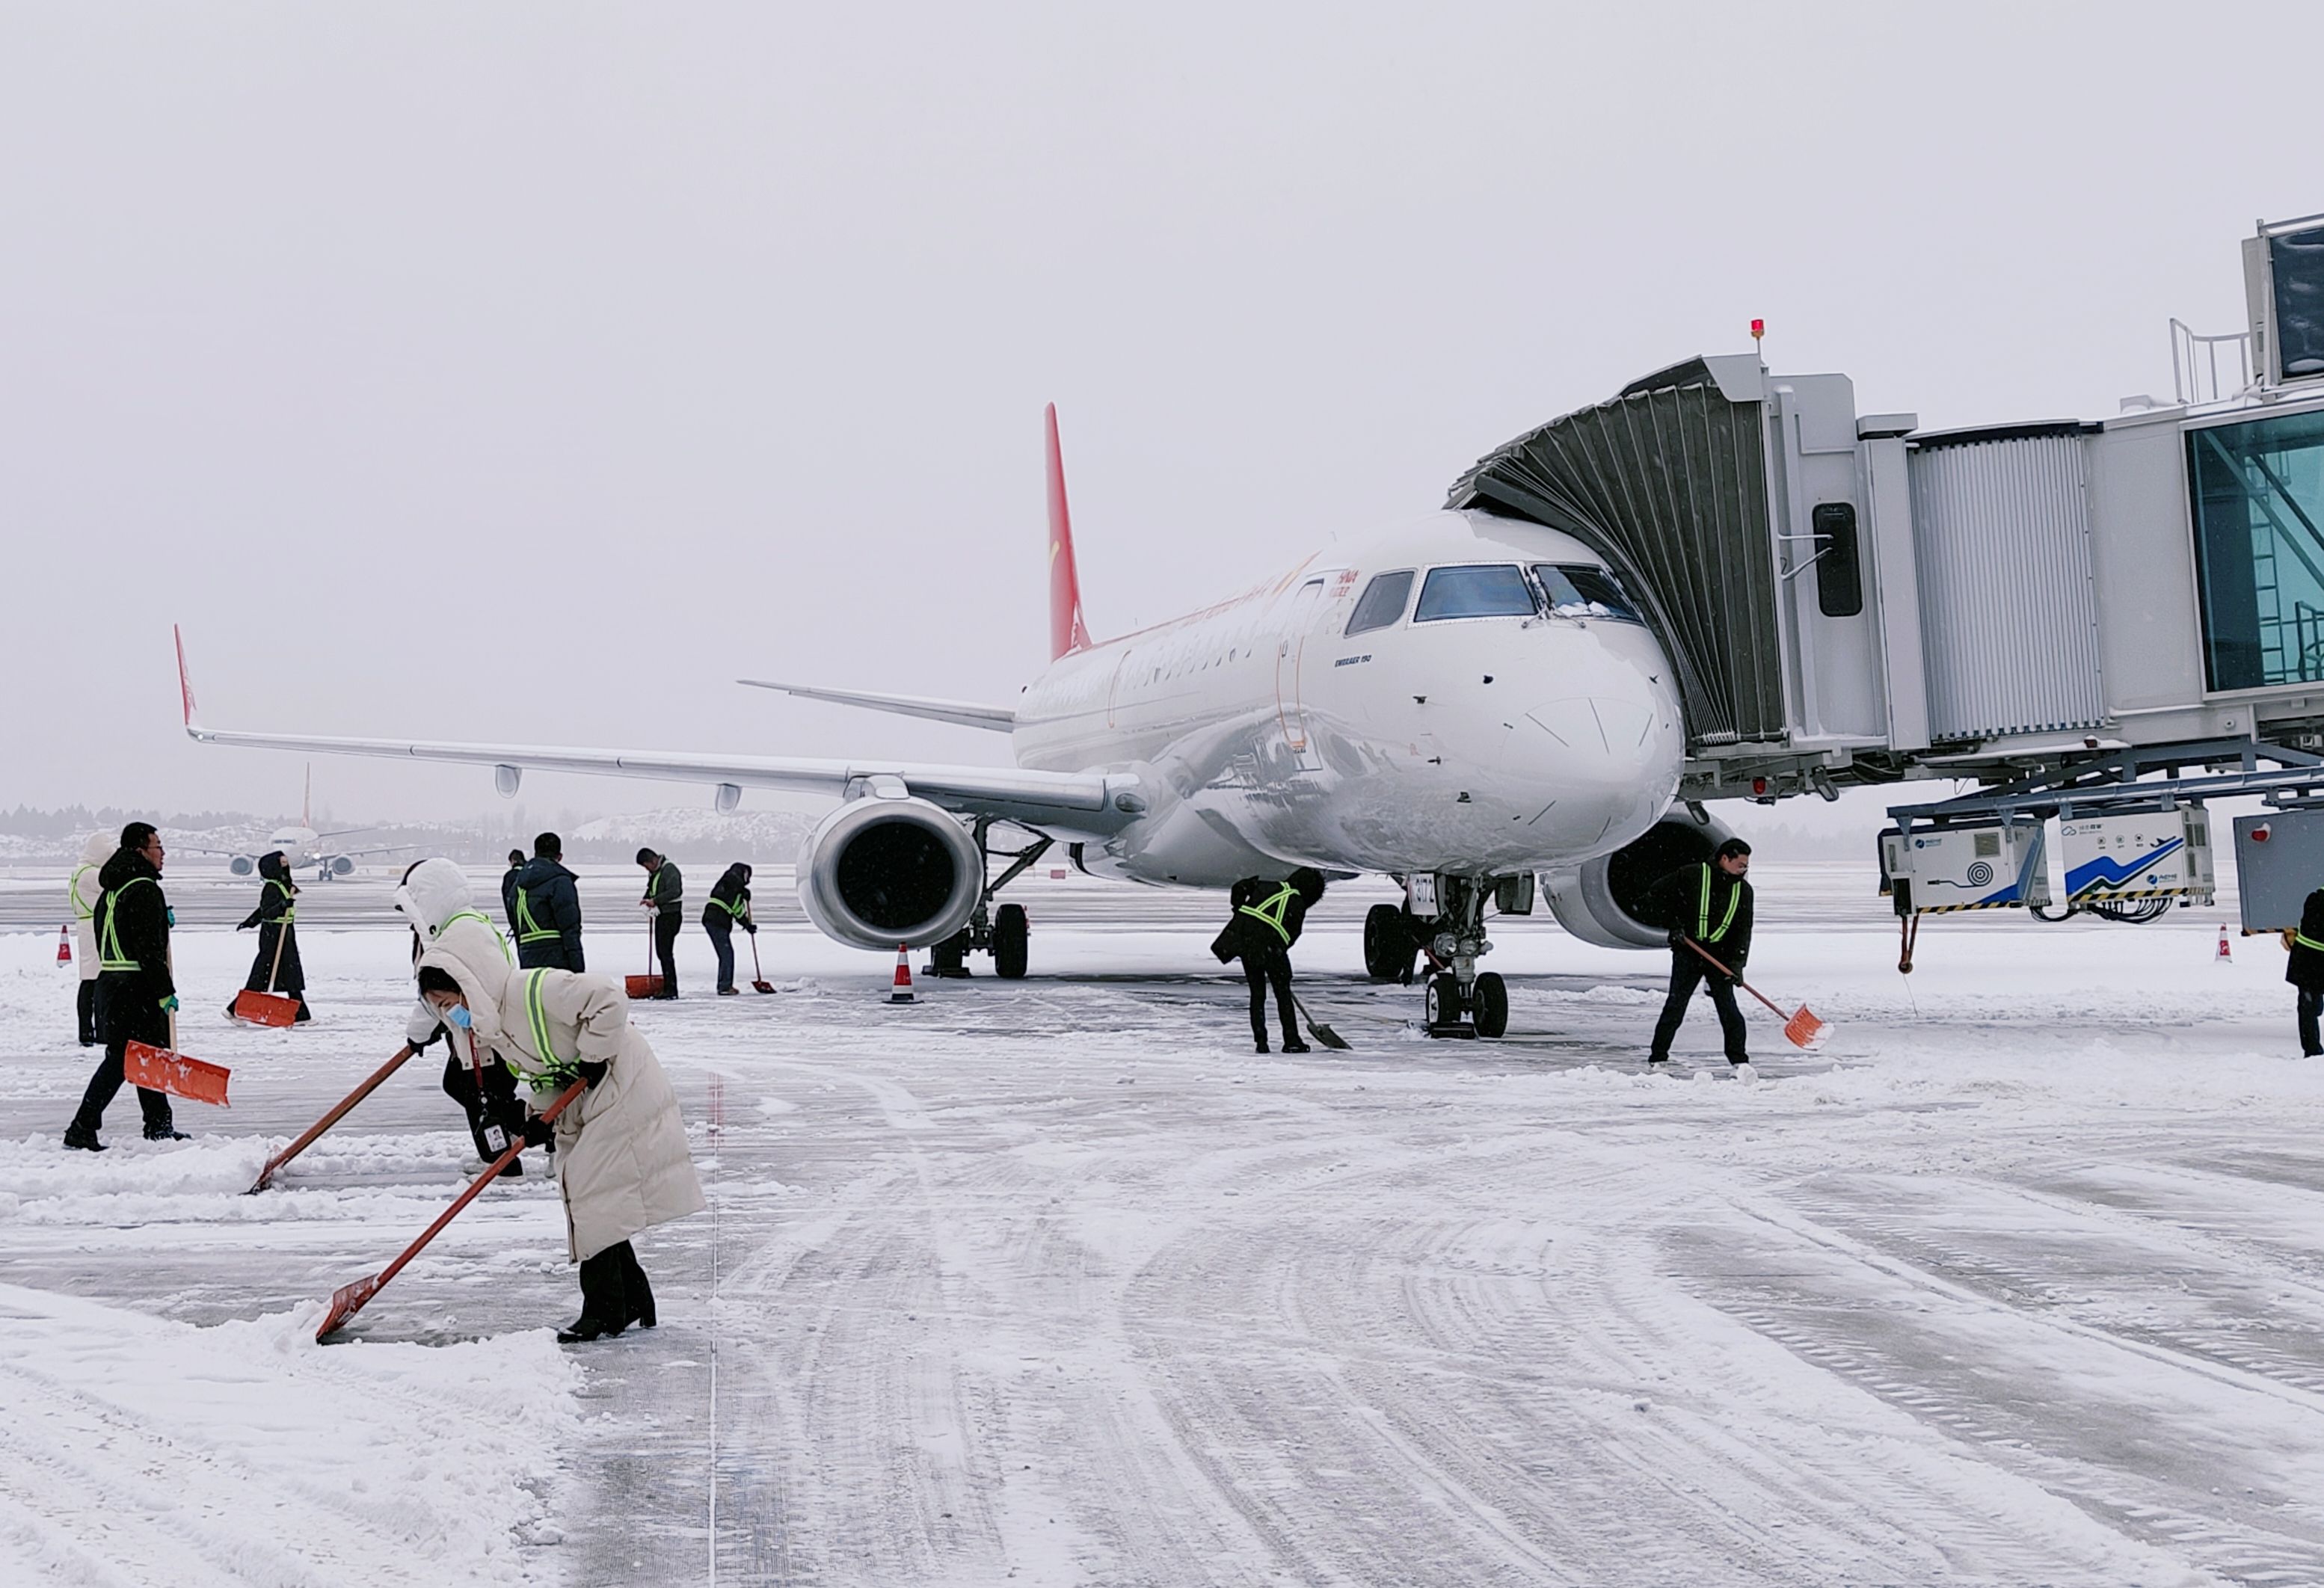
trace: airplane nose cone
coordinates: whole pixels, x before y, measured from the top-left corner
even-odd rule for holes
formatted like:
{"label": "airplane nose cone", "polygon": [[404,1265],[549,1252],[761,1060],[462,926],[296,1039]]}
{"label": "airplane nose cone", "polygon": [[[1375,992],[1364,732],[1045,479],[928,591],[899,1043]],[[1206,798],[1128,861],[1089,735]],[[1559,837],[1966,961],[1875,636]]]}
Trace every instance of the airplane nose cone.
{"label": "airplane nose cone", "polygon": [[1684,752],[1675,712],[1654,698],[1609,693],[1550,699],[1530,707],[1512,724],[1504,750],[1509,770],[1558,793],[1557,805],[1547,814],[1568,843],[1591,844],[1610,836],[1621,843],[1651,825],[1675,795]]}

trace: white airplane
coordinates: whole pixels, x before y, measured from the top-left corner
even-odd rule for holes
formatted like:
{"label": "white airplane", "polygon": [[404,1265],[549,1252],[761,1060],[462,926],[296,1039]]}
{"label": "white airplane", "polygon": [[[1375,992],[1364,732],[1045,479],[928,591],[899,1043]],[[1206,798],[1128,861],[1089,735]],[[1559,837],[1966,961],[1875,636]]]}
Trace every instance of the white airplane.
{"label": "white airplane", "polygon": [[[1529,913],[1538,874],[1562,926],[1605,946],[1661,947],[1665,937],[1629,909],[1643,888],[1676,864],[1707,858],[1726,829],[1674,802],[1685,746],[1671,665],[1602,559],[1555,530],[1474,511],[1442,511],[1394,531],[1326,547],[1283,576],[1195,614],[1098,645],[1084,623],[1054,407],[1047,415],[1052,662],[1012,707],[742,679],[795,695],[1009,734],[1016,769],[296,735],[220,730],[198,723],[180,643],[186,731],[199,743],[491,764],[505,797],[528,768],[716,783],[716,808],[732,809],[746,787],[829,793],[843,801],[804,842],[798,891],[807,918],[833,939],[870,949],[935,946],[939,970],[957,972],[967,951],[990,949],[1001,977],[1026,974],[1026,912],[993,896],[1056,844],[1083,872],[1140,882],[1217,889],[1305,864],[1339,876],[1383,872],[1405,882],[1406,904],[1376,906],[1365,923],[1367,971],[1406,979],[1425,951],[1431,1030],[1498,1037],[1507,1027],[1506,987],[1476,962],[1489,950],[1485,912]],[[996,826],[1028,834],[1021,847],[995,847]]]}
{"label": "white airplane", "polygon": [[407,850],[413,845],[392,845],[345,849],[326,845],[327,840],[366,830],[362,827],[319,832],[313,827],[311,817],[311,768],[307,774],[300,825],[279,827],[268,837],[266,848],[255,854],[189,847],[190,853],[226,856],[231,873],[244,877],[255,872],[258,859],[266,852],[281,851],[289,870],[314,867],[318,882],[352,874],[360,857]]}

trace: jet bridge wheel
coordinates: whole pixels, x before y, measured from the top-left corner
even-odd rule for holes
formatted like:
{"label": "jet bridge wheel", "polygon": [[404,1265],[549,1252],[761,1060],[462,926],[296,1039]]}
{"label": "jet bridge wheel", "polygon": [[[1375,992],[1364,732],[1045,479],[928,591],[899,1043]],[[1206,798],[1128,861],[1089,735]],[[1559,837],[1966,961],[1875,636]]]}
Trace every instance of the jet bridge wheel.
{"label": "jet bridge wheel", "polygon": [[1029,922],[1021,904],[1001,904],[995,912],[992,934],[992,949],[996,974],[1002,979],[1021,979],[1028,974]]}

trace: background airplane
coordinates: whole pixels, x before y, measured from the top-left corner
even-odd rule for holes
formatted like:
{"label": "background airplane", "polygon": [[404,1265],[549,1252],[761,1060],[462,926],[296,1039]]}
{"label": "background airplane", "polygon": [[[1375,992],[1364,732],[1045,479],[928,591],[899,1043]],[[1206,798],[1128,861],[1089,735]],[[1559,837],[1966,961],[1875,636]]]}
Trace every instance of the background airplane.
{"label": "background airplane", "polygon": [[716,808],[732,810],[746,786],[827,793],[842,800],[803,845],[797,891],[808,919],[834,939],[872,949],[929,945],[945,971],[986,950],[1004,978],[1027,972],[1026,913],[993,896],[1056,845],[1084,872],[1146,883],[1216,888],[1308,864],[1337,876],[1383,872],[1406,884],[1406,904],[1377,906],[1366,920],[1365,967],[1377,977],[1405,976],[1425,953],[1430,1029],[1498,1037],[1507,1025],[1502,979],[1480,969],[1489,914],[1530,913],[1539,876],[1561,924],[1596,944],[1658,948],[1665,936],[1634,914],[1641,891],[1671,866],[1706,856],[1726,829],[1674,804],[1685,743],[1672,668],[1614,574],[1579,541],[1546,527],[1473,510],[1436,512],[1400,530],[1323,549],[1282,577],[1186,617],[1097,644],[1084,622],[1054,407],[1047,417],[1052,662],[1011,706],[743,680],[805,696],[1010,734],[1015,769],[260,734],[203,726],[178,645],[186,731],[199,743],[490,764],[504,797],[530,768],[715,783]]}
{"label": "background airplane", "polygon": [[361,827],[318,832],[311,823],[311,770],[307,769],[300,823],[277,828],[254,854],[180,845],[188,853],[226,856],[230,872],[238,876],[253,874],[259,856],[279,849],[291,872],[311,867],[319,882],[351,874],[361,857],[400,852],[416,847],[409,845],[342,848],[327,841],[369,829]]}

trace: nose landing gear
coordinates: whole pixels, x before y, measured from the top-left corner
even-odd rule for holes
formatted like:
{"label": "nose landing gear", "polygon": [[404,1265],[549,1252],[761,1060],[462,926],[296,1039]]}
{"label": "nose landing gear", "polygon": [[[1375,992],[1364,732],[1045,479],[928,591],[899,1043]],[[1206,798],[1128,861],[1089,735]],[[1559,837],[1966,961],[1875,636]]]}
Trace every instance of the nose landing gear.
{"label": "nose landing gear", "polygon": [[[1433,920],[1418,919],[1392,906],[1377,907],[1366,922],[1367,969],[1386,980],[1396,975],[1390,946],[1392,927],[1408,946],[1400,951],[1408,968],[1412,950],[1425,952],[1430,968],[1425,996],[1425,1011],[1429,1035],[1447,1039],[1501,1038],[1508,1029],[1508,1002],[1505,980],[1495,973],[1477,971],[1476,962],[1492,949],[1483,928],[1484,902],[1497,891],[1494,880],[1438,876],[1434,880],[1437,913]],[[1382,952],[1375,958],[1376,939]]]}

